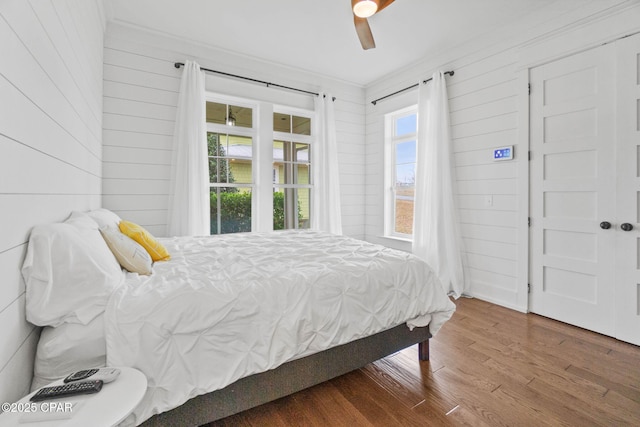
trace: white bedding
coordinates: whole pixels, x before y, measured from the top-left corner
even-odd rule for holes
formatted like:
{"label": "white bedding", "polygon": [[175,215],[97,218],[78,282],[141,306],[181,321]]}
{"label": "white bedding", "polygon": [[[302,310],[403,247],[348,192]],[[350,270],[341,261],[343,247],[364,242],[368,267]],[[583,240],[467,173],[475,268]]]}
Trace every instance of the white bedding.
{"label": "white bedding", "polygon": [[148,377],[148,389],[143,401],[134,412],[136,425],[155,414],[179,406],[191,397],[221,388],[242,377],[274,368],[285,362],[363,337],[409,321],[421,326],[428,323],[432,334],[454,313],[455,307],[427,265],[412,255],[350,238],[309,231],[281,231],[266,234],[247,233],[195,238],[161,239],[173,257],[171,261],[155,263],[152,276],[128,275],[126,283],[115,292],[108,304],[105,315],[108,366],[134,366]]}

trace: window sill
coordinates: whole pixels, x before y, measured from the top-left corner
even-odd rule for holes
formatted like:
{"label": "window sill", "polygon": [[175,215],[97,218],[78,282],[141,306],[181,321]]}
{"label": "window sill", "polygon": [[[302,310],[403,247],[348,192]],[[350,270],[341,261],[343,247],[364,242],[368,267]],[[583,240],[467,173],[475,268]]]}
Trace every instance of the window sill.
{"label": "window sill", "polygon": [[411,252],[412,248],[412,240],[395,236],[389,236],[379,235],[375,237],[375,243],[377,243],[390,248],[399,250],[407,252]]}
{"label": "window sill", "polygon": [[412,238],[408,238],[397,236],[386,235],[379,236],[379,238],[383,239],[387,239],[395,241],[411,243],[413,242],[413,239]]}

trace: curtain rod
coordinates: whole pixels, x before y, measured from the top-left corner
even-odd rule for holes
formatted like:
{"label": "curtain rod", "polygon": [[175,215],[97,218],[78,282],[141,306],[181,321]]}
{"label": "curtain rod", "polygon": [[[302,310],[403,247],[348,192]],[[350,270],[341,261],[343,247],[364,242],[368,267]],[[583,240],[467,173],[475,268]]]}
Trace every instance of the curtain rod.
{"label": "curtain rod", "polygon": [[[375,106],[377,102],[393,96],[408,90],[419,86],[419,82],[415,84],[395,92],[374,100],[370,102]],[[454,75],[454,71],[447,71],[443,74],[452,76]],[[432,77],[422,81],[423,84],[428,82],[432,80]]]}
{"label": "curtain rod", "polygon": [[[247,77],[224,72],[200,67],[201,70],[208,72],[215,73],[229,77],[241,79],[249,81],[266,85],[266,87],[274,86],[274,87],[305,93],[311,95],[319,96],[319,93],[291,87],[282,85],[260,80]],[[181,62],[175,62],[174,64],[175,68],[179,68],[185,64]],[[334,101],[337,99],[333,96],[332,100]]]}

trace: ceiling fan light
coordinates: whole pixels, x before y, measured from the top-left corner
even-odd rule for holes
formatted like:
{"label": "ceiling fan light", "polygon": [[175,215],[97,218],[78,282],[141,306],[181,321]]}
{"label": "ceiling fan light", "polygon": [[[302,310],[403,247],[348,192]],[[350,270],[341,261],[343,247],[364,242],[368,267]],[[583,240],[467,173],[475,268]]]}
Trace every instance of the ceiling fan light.
{"label": "ceiling fan light", "polygon": [[360,0],[353,5],[353,11],[355,15],[361,18],[367,18],[371,16],[377,12],[378,6],[377,2],[370,0]]}

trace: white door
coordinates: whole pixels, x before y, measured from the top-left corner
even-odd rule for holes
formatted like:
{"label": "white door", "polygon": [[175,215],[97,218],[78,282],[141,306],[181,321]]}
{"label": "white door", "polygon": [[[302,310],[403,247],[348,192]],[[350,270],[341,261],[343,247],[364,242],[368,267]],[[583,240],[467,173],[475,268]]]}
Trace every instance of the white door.
{"label": "white door", "polygon": [[530,70],[531,93],[530,98],[530,147],[531,151],[530,178],[530,311],[608,335],[615,334],[615,282],[614,275],[616,227],[615,218],[615,71],[615,52],[613,44],[609,44],[544,65]]}
{"label": "white door", "polygon": [[640,34],[529,70],[532,89],[530,100],[531,118],[530,212],[531,218],[530,311],[640,345]]}
{"label": "white door", "polygon": [[[640,196],[640,34],[620,40],[616,43],[617,59],[617,137],[618,141],[617,152],[618,161],[617,174],[617,217],[620,224],[616,234],[617,283],[616,304],[616,338],[640,345],[640,220],[639,216]],[[632,226],[631,230],[625,231],[620,227],[626,223]]]}

